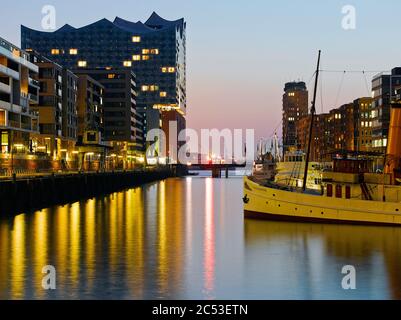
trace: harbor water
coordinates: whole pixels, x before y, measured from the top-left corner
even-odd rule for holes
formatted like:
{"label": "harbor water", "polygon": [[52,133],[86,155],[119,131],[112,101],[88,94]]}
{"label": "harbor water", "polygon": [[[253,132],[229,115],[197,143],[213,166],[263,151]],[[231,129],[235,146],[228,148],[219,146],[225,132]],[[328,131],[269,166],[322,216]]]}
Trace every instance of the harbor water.
{"label": "harbor water", "polygon": [[[401,299],[401,228],[310,224],[244,220],[242,199],[243,195],[242,177],[233,176],[228,179],[214,179],[201,175],[196,177],[174,178],[101,197],[14,216],[0,217],[0,299],[300,299]],[[43,266],[54,266],[56,273],[56,290],[45,290],[42,286]],[[353,266],[356,271],[356,290],[343,290],[343,266]]]}

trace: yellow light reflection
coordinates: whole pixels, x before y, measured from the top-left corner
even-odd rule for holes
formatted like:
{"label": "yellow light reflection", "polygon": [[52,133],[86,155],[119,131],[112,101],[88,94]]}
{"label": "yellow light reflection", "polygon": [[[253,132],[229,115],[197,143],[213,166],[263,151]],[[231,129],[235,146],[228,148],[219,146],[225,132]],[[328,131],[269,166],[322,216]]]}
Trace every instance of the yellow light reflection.
{"label": "yellow light reflection", "polygon": [[3,222],[0,226],[0,299],[6,299],[6,292],[7,284],[9,276],[9,236],[10,238],[8,225]]}
{"label": "yellow light reflection", "polygon": [[69,217],[68,219],[69,208],[66,206],[62,207],[59,207],[56,212],[54,231],[55,236],[57,245],[56,244],[57,252],[56,256],[57,268],[57,286],[58,290],[63,290],[65,283],[65,279],[67,279],[67,273],[68,267],[67,263],[68,259],[69,239]]}
{"label": "yellow light reflection", "polygon": [[127,197],[125,205],[126,219],[125,237],[126,243],[126,248],[125,252],[126,258],[126,263],[129,271],[127,275],[127,282],[134,298],[136,299],[144,297],[144,284],[143,280],[145,272],[144,261],[145,257],[144,256],[144,227],[142,193],[142,188],[127,191]]}
{"label": "yellow light reflection", "polygon": [[41,210],[43,211],[36,212],[34,216],[33,234],[34,256],[34,269],[35,287],[36,291],[35,295],[39,298],[43,298],[45,292],[42,287],[42,279],[44,275],[42,273],[42,268],[47,265],[50,264],[47,260],[48,250],[48,214],[47,210]]}
{"label": "yellow light reflection", "polygon": [[91,289],[93,285],[95,274],[96,263],[95,246],[95,235],[96,221],[95,217],[96,211],[96,203],[94,199],[86,201],[85,212],[85,233],[86,255],[85,253],[86,259],[86,263],[85,267],[86,273],[87,288]]}
{"label": "yellow light reflection", "polygon": [[25,273],[26,267],[25,262],[26,254],[25,250],[26,234],[26,216],[23,214],[15,217],[13,225],[13,229],[11,237],[11,245],[12,249],[11,254],[11,272],[10,276],[11,288],[11,299],[20,299],[24,297],[25,285]]}
{"label": "yellow light reflection", "polygon": [[81,243],[80,238],[81,229],[80,220],[80,203],[73,203],[70,208],[70,215],[71,219],[70,226],[70,261],[71,283],[73,290],[77,287],[79,283],[79,276]]}

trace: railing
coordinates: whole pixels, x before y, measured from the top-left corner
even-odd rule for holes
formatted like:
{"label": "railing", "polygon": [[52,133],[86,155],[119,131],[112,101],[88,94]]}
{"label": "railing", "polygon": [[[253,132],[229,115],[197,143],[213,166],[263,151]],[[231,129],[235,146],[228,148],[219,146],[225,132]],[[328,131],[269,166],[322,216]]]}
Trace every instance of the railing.
{"label": "railing", "polygon": [[31,124],[29,123],[21,123],[21,129],[30,130],[31,130]]}
{"label": "railing", "polygon": [[32,101],[36,101],[37,103],[38,99],[38,96],[34,94],[29,93],[28,95],[28,99]]}
{"label": "railing", "polygon": [[34,79],[30,78],[29,79],[29,84],[36,85],[34,86],[40,87],[40,82]]}
{"label": "railing", "polygon": [[16,128],[20,128],[20,123],[19,121],[9,120],[8,121],[8,125],[11,127]]}

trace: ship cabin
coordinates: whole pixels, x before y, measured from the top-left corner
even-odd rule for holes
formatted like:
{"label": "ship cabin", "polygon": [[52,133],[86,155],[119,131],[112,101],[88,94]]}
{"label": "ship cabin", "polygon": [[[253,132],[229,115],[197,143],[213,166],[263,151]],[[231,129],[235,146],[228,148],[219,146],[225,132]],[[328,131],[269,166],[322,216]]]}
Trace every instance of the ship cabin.
{"label": "ship cabin", "polygon": [[328,198],[347,199],[377,200],[383,192],[379,192],[378,185],[386,185],[390,183],[390,176],[382,174],[377,174],[373,172],[373,160],[369,158],[337,158],[339,157],[333,159],[333,170],[328,172],[322,172],[322,194]]}

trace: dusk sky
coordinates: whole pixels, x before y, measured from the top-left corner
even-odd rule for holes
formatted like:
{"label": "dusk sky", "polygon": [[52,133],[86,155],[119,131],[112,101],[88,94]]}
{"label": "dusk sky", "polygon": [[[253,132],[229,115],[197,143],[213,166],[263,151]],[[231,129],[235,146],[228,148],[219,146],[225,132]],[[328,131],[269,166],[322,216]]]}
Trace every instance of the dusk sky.
{"label": "dusk sky", "polygon": [[[285,0],[277,1],[255,0],[243,1],[217,0],[213,1],[185,0],[131,0],[39,1],[9,1],[0,24],[0,36],[20,46],[20,23],[41,31],[42,7],[48,4],[55,6],[57,15],[57,28],[68,23],[78,28],[104,17],[112,20],[117,16],[133,21],[145,21],[154,10],[168,21],[184,17],[187,22],[187,62],[188,128],[256,128],[257,139],[262,136],[269,137],[281,121],[281,103],[284,83],[293,80],[304,80],[307,84],[311,97],[313,86],[312,76],[315,68],[318,48],[322,50],[322,70],[353,70],[386,71],[401,64],[399,39],[401,2],[395,0],[325,1],[311,0],[305,1]],[[351,101],[358,97],[370,95],[372,73],[366,73],[367,83],[362,73],[351,73],[344,76],[342,90],[340,86],[343,73],[323,73],[318,100],[317,110],[321,112]],[[344,30],[341,25],[343,17],[341,10],[344,5],[353,5],[356,9],[356,30]]]}

